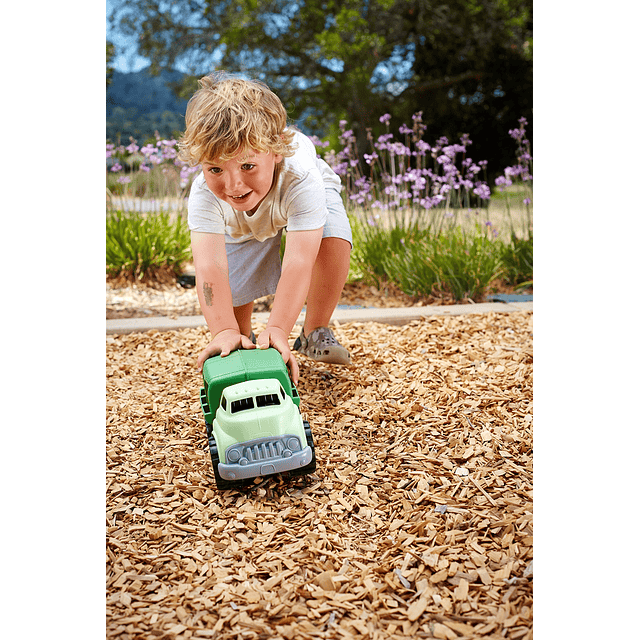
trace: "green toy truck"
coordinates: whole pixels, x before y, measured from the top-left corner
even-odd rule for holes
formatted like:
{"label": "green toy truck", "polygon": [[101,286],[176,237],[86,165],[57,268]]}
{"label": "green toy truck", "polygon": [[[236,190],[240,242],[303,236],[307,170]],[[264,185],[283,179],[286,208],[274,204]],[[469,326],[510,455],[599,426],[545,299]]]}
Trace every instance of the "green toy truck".
{"label": "green toy truck", "polygon": [[276,349],[264,349],[237,350],[225,357],[215,356],[206,360],[203,367],[203,387],[200,391],[200,402],[205,419],[209,448],[217,486],[220,490],[252,484],[255,478],[286,472],[296,476],[311,473],[316,469],[315,447],[309,423],[303,420],[299,409],[300,399],[297,390],[291,381],[281,355]]}

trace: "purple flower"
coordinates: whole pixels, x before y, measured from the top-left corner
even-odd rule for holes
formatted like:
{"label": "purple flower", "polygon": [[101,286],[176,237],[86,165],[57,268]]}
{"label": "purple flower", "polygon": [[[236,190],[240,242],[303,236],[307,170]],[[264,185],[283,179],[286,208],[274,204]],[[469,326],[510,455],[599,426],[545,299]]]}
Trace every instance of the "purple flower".
{"label": "purple flower", "polygon": [[116,172],[120,171],[124,167],[117,162],[116,161],[112,167],[111,167],[110,171],[115,173]]}
{"label": "purple flower", "polygon": [[399,133],[402,134],[409,135],[413,133],[413,130],[409,128],[403,123],[400,127],[399,129]]}
{"label": "purple flower", "polygon": [[344,131],[343,132],[339,138],[343,141],[347,141],[352,138],[354,138],[353,131],[352,129]]}
{"label": "purple flower", "polygon": [[341,175],[346,175],[347,173],[347,165],[346,161],[332,167],[336,174]]}
{"label": "purple flower", "polygon": [[482,199],[490,199],[491,195],[490,188],[485,184],[480,183],[473,189],[473,193],[480,197]]}
{"label": "purple flower", "polygon": [[374,153],[370,155],[365,153],[364,156],[365,162],[369,165],[371,165],[374,160],[378,159],[379,156],[374,152]]}
{"label": "purple flower", "polygon": [[391,115],[388,113],[380,117],[379,120],[382,123],[388,124],[391,118]]}

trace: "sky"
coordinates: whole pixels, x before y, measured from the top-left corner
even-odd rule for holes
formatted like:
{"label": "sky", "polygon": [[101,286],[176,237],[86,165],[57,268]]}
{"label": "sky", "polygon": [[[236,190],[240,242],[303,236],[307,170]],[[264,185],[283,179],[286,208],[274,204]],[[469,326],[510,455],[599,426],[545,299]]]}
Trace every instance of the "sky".
{"label": "sky", "polygon": [[[120,32],[111,30],[106,19],[106,39],[114,44],[116,48],[116,56],[112,63],[115,70],[123,73],[138,72],[150,64],[149,60],[136,54],[136,39],[124,37]],[[110,14],[114,3],[110,0],[106,0],[106,11],[105,18]]]}

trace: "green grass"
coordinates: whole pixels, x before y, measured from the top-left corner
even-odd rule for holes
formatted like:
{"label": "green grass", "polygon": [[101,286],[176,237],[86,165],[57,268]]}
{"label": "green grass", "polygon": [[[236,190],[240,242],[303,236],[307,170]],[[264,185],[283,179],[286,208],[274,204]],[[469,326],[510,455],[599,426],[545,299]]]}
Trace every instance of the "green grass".
{"label": "green grass", "polygon": [[151,214],[125,213],[120,210],[106,214],[106,265],[107,273],[112,276],[123,276],[140,280],[146,277],[152,277],[161,270],[172,270],[177,274],[183,264],[191,258],[190,241],[190,233],[186,222],[183,218],[166,213]]}
{"label": "green grass", "polygon": [[[362,211],[351,213],[350,218],[354,240],[349,277],[350,282],[361,280],[380,288],[387,282],[394,283],[408,295],[420,298],[441,294],[449,294],[456,300],[481,300],[491,282],[498,278],[515,287],[531,286],[533,279],[533,234],[531,229],[523,238],[511,228],[511,234],[480,222],[488,211],[459,210],[455,212],[429,212],[433,217],[425,222],[412,217],[385,221],[383,217],[373,218],[371,211],[366,217]],[[107,213],[107,274],[134,279],[152,278],[159,272],[168,270],[178,274],[183,264],[191,259],[189,229],[183,217],[171,213],[145,214],[115,211]],[[526,222],[523,209],[517,222]],[[283,233],[281,255],[284,250],[286,237]],[[513,214],[505,223],[513,224]]]}
{"label": "green grass", "polygon": [[490,237],[482,227],[477,226],[471,234],[458,227],[448,229],[439,233],[414,226],[407,229],[396,227],[387,230],[378,228],[369,229],[356,222],[352,258],[352,277],[374,283],[379,289],[384,281],[394,282],[403,292],[415,297],[427,297],[435,292],[451,294],[455,300],[480,300],[490,282],[501,276],[504,270],[502,259],[504,243]]}
{"label": "green grass", "polygon": [[504,244],[501,258],[504,269],[504,274],[506,282],[517,287],[521,287],[530,286],[533,281],[533,237],[525,238],[520,238],[513,234],[510,242]]}

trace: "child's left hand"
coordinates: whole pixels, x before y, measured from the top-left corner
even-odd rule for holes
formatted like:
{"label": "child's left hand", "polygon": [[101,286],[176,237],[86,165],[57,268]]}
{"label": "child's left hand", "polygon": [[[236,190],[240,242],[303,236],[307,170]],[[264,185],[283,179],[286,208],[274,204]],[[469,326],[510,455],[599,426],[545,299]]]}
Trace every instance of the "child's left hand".
{"label": "child's left hand", "polygon": [[290,349],[287,336],[283,330],[276,327],[268,327],[258,335],[256,347],[260,349],[265,349],[272,347],[281,353],[284,361],[288,368],[293,383],[297,386],[299,375],[299,369],[298,364]]}

